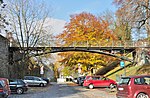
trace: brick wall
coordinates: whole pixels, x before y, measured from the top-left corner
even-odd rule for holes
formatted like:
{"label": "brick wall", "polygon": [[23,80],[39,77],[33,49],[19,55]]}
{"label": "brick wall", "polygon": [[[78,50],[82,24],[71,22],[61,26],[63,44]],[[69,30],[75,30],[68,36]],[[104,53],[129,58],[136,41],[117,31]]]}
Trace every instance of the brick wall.
{"label": "brick wall", "polygon": [[9,69],[8,56],[9,56],[8,45],[8,40],[4,37],[1,35],[0,36],[0,77],[4,77],[8,78],[9,76],[9,72],[8,74]]}

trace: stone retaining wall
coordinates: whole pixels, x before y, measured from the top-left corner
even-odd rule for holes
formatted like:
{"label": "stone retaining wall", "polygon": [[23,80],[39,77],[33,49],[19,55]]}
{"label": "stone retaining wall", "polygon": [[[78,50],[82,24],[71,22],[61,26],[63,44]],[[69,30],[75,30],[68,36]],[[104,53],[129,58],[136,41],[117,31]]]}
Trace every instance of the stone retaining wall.
{"label": "stone retaining wall", "polygon": [[9,72],[8,74],[9,69],[9,65],[8,61],[9,57],[8,59],[9,55],[8,46],[8,40],[4,37],[1,35],[0,36],[0,77],[4,77],[8,78],[9,76]]}

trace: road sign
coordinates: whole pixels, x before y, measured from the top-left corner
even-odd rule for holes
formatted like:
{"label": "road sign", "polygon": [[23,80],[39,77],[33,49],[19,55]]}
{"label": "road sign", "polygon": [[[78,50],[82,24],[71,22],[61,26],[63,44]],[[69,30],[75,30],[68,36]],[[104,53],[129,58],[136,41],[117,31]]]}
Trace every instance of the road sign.
{"label": "road sign", "polygon": [[121,61],[120,63],[120,67],[124,67],[125,65],[124,61]]}
{"label": "road sign", "polygon": [[40,69],[40,74],[44,74],[44,66],[41,66]]}

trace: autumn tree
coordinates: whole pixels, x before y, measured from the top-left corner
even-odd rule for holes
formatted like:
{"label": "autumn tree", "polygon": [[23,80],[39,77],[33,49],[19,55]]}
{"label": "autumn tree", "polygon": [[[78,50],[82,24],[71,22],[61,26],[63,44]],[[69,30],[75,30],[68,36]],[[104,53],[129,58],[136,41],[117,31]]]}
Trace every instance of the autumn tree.
{"label": "autumn tree", "polygon": [[116,38],[115,41],[114,41],[113,40],[114,44],[118,44],[114,42],[116,42],[117,42],[123,45],[125,41],[130,41],[131,39],[131,27],[130,27],[128,22],[127,21],[123,21],[120,17],[115,15],[115,13],[109,10],[106,11],[101,15],[98,17],[102,18],[109,23],[109,28],[113,31],[113,35],[114,34]]}
{"label": "autumn tree", "polygon": [[148,36],[149,38],[150,36],[150,0],[114,0],[114,3],[118,5],[118,10],[116,14],[118,17],[119,15],[120,21],[121,19],[123,23],[124,22],[128,23],[128,25],[132,27],[132,31],[133,29],[137,29],[137,30],[144,33],[143,31],[145,31],[145,29]]}
{"label": "autumn tree", "polygon": [[[98,46],[102,45],[105,46],[109,44],[110,44],[111,41],[115,39],[115,36],[114,36],[112,31],[109,28],[109,23],[101,18],[97,18],[97,17],[89,13],[83,12],[83,13],[72,15],[71,14],[70,22],[66,24],[64,32],[58,36],[56,37],[63,41],[61,44],[62,44],[65,46],[78,46],[87,47]],[[94,66],[94,65],[105,66],[108,61],[108,59],[110,59],[110,57],[108,58],[107,56],[97,54],[78,52],[70,52],[68,53],[60,53],[61,56],[64,57],[62,61],[63,65],[72,67],[72,70],[76,70],[78,67],[78,63],[82,64],[82,71],[86,71]]]}
{"label": "autumn tree", "polygon": [[[11,26],[10,32],[12,32],[14,38],[17,42],[18,47],[21,49],[21,53],[23,54],[22,62],[27,63],[28,63],[29,55],[30,55],[30,51],[28,51],[29,46],[30,47],[34,47],[38,45],[37,44],[41,43],[43,40],[40,39],[47,37],[48,36],[49,36],[50,39],[50,34],[48,35],[48,32],[45,30],[44,25],[46,19],[48,15],[49,14],[45,5],[43,2],[39,3],[39,1],[35,0],[9,0],[8,5],[9,10],[8,14],[10,18]],[[22,71],[23,73],[22,77],[25,73],[25,71],[27,67],[28,66],[22,65]],[[27,48],[24,48],[25,47]]]}

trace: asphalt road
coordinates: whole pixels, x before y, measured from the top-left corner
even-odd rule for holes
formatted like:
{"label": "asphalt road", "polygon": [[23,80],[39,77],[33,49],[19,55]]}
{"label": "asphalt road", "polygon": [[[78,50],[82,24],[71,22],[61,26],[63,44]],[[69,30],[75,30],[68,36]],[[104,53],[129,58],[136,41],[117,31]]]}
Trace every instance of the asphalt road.
{"label": "asphalt road", "polygon": [[98,88],[92,89],[88,89],[84,87],[80,86],[70,83],[58,83],[60,84],[56,83],[50,83],[52,84],[46,87],[30,87],[28,92],[25,93],[20,95],[14,93],[9,96],[8,98],[116,98],[115,96],[115,92],[111,92],[105,88]]}

